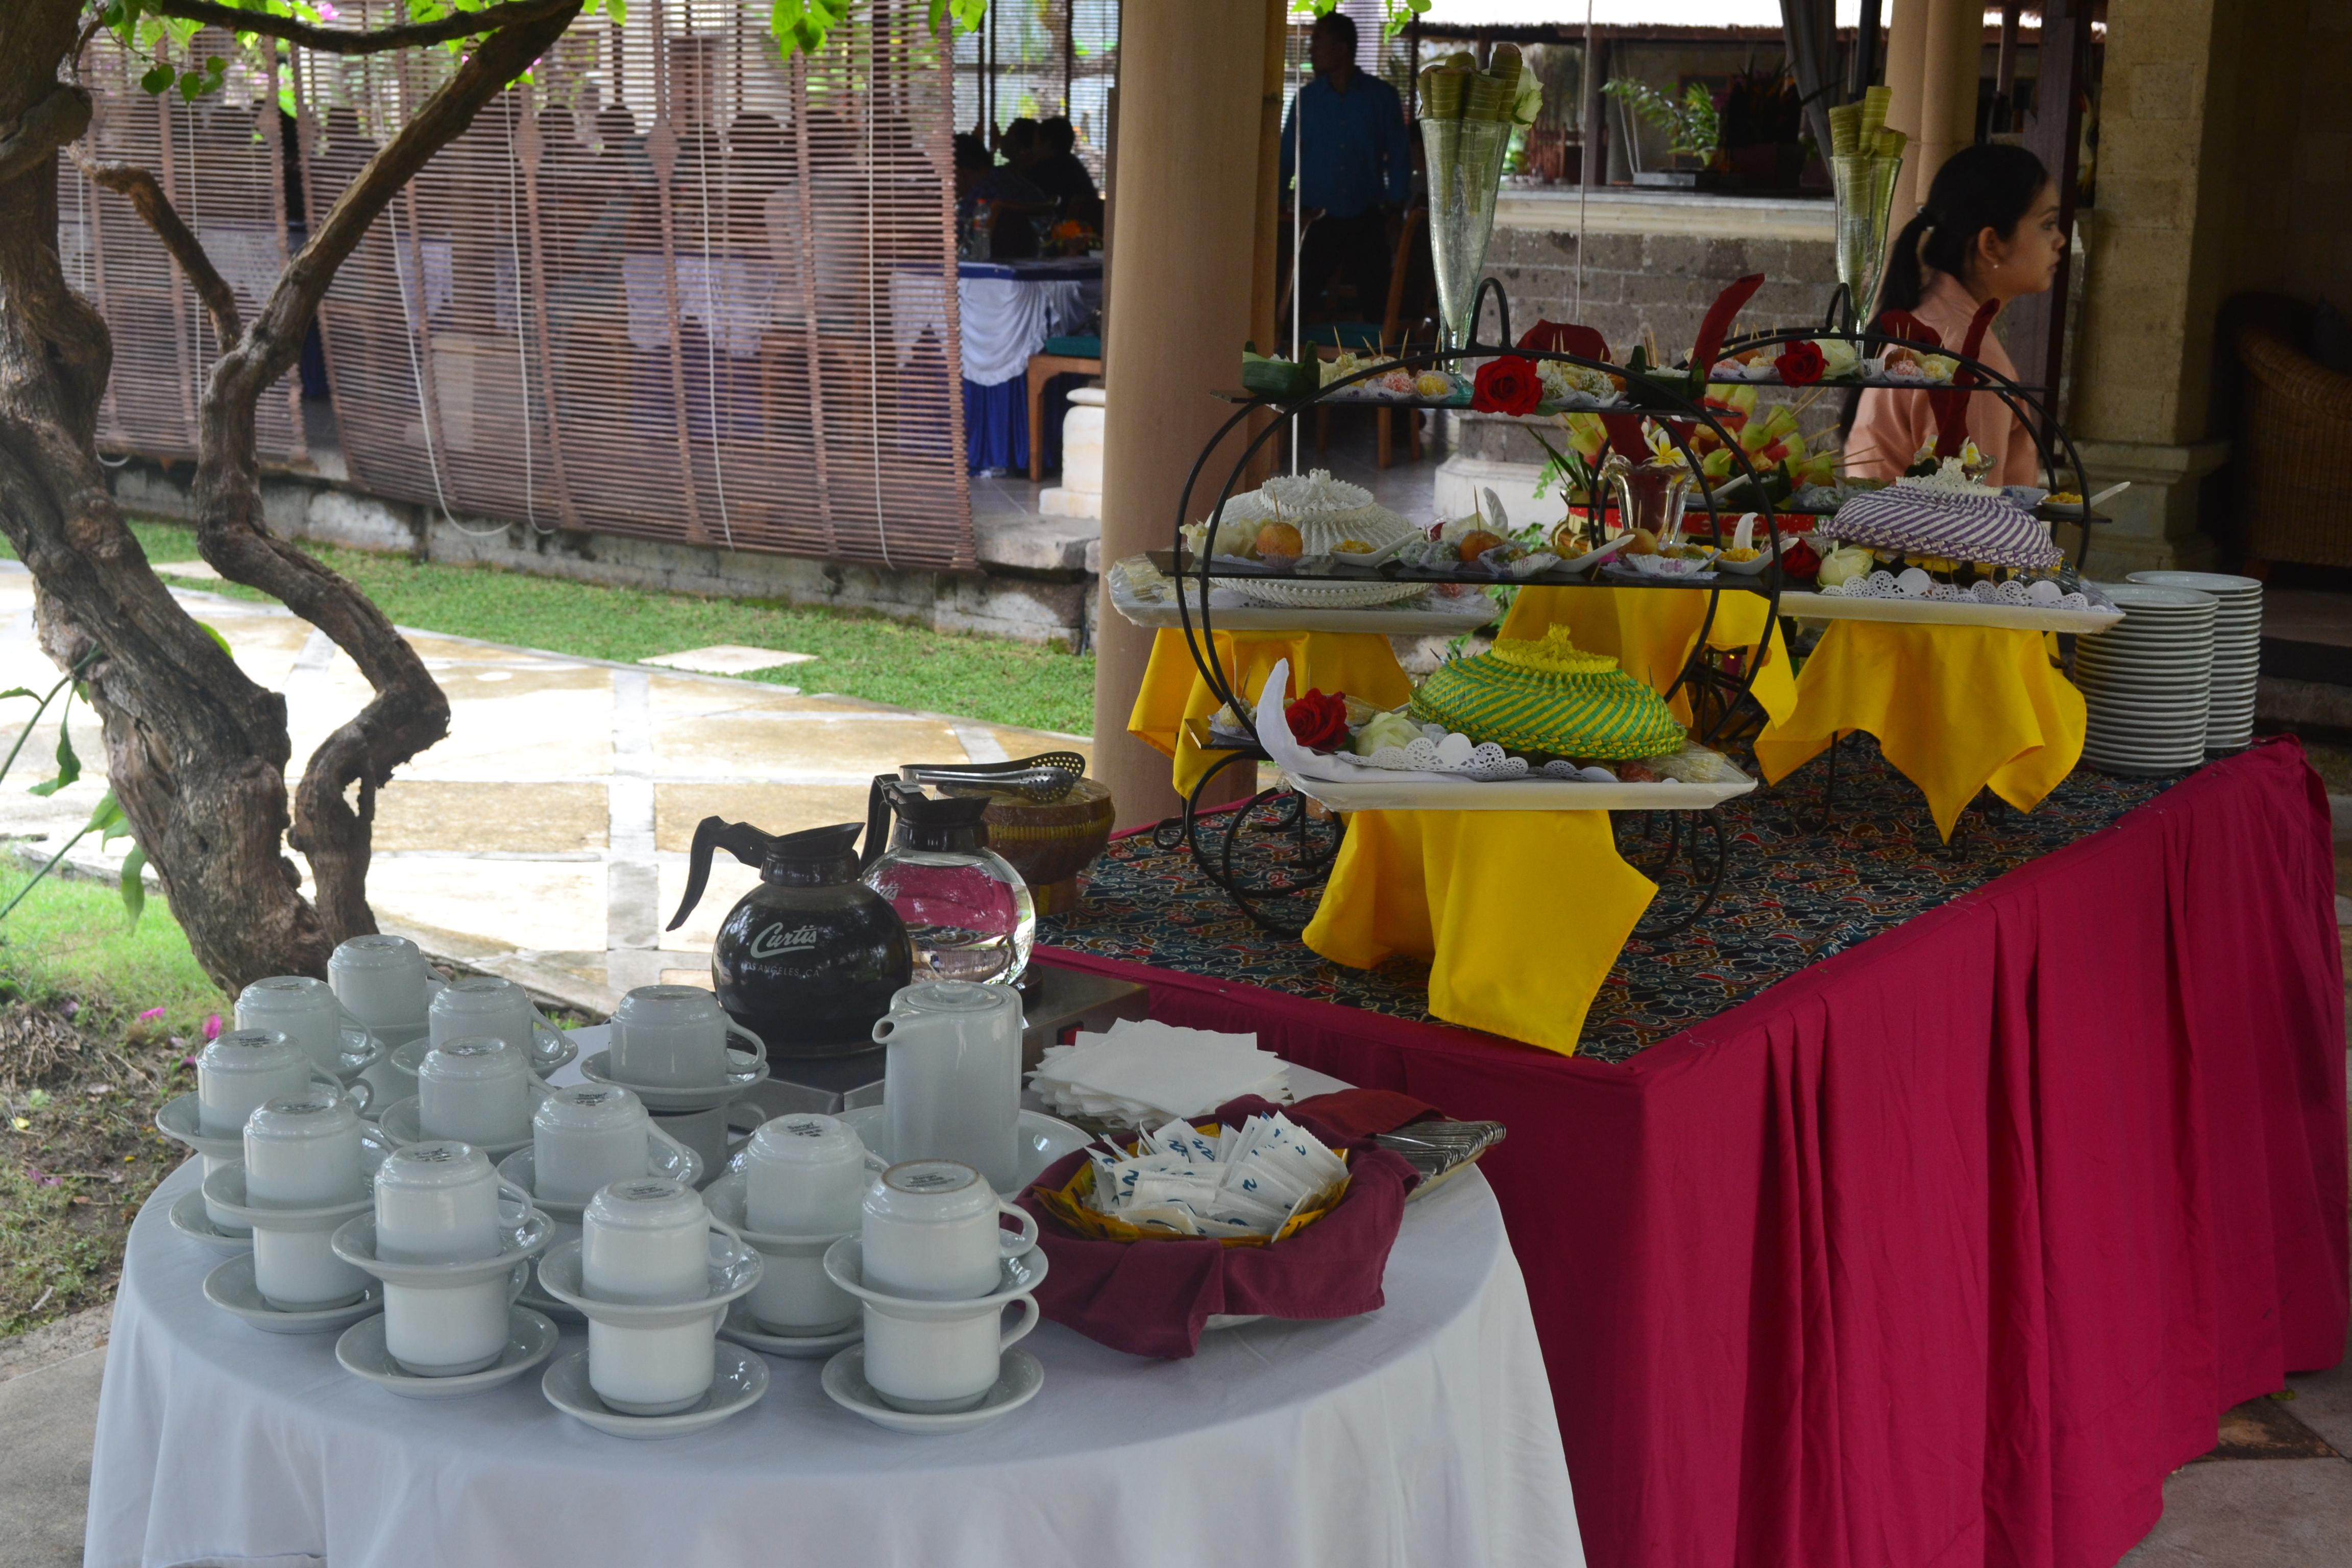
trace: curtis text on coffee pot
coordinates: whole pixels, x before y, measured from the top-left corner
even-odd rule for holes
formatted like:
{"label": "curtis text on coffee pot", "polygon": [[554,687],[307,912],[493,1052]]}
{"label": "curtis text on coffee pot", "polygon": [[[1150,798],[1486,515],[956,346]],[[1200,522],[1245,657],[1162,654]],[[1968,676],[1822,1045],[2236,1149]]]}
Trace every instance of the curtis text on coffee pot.
{"label": "curtis text on coffee pot", "polygon": [[670,930],[682,925],[707,887],[713,851],[721,847],[761,872],[761,883],[736,904],[719,926],[712,953],[713,988],[728,1015],[765,1041],[771,1057],[829,1056],[872,1048],[869,1031],[912,974],[908,929],[887,900],[859,880],[858,823],[847,823],[778,836],[713,816],[698,824],[691,849],[689,880]]}

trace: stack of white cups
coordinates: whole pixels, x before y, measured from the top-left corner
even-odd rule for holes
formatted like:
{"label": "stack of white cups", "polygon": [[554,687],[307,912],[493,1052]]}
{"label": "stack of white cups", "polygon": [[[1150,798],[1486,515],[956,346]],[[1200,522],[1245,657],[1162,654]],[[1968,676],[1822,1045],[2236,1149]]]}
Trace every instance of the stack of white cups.
{"label": "stack of white cups", "polygon": [[[716,1175],[730,1155],[730,1132],[756,1128],[765,1112],[738,1098],[768,1072],[762,1042],[733,1022],[711,992],[694,986],[665,984],[639,987],[626,993],[610,1018],[610,1047],[583,1060],[582,1071],[592,1081],[626,1087],[646,1104],[659,1131],[698,1154],[706,1178]],[[749,1049],[730,1052],[730,1036]]]}
{"label": "stack of white cups", "polygon": [[[596,1402],[625,1417],[657,1418],[689,1411],[710,1397],[717,1379],[716,1336],[730,1303],[751,1292],[761,1271],[761,1259],[712,1216],[693,1187],[672,1178],[647,1176],[613,1183],[597,1193],[584,1207],[582,1240],[552,1248],[541,1267],[541,1281],[549,1293],[582,1312],[589,1321],[585,1381]],[[565,1381],[568,1361],[550,1370],[550,1398]],[[751,1399],[766,1386],[761,1373]]]}
{"label": "stack of white cups", "polygon": [[256,1289],[268,1307],[283,1313],[318,1312],[358,1302],[370,1286],[366,1274],[336,1257],[330,1242],[333,1230],[369,1206],[362,1154],[362,1126],[352,1101],[339,1095],[321,1092],[272,1100],[252,1111],[244,1131],[245,1159],[213,1171],[204,1183],[206,1203],[250,1227],[253,1247],[250,1263],[239,1258],[221,1266],[226,1270],[250,1266]]}
{"label": "stack of white cups", "polygon": [[382,1057],[384,1047],[339,1000],[327,983],[310,976],[286,975],[261,979],[246,986],[236,1000],[235,1019],[236,1028],[279,1031],[305,1050],[315,1067],[345,1083],[355,1080]]}
{"label": "stack of white cups", "polygon": [[[553,1222],[552,1246],[580,1239],[583,1208],[602,1188],[619,1181],[663,1173],[694,1184],[701,1174],[700,1158],[652,1127],[646,1107],[634,1092],[612,1084],[573,1085],[547,1091],[532,1114],[530,1142],[499,1162],[499,1175],[525,1191]],[[579,1315],[546,1295],[543,1287],[534,1287],[529,1303],[540,1311],[563,1319]]]}
{"label": "stack of white cups", "polygon": [[368,1068],[365,1077],[382,1104],[414,1092],[414,1085],[387,1059],[391,1051],[427,1033],[430,1003],[443,983],[431,972],[419,948],[407,939],[384,933],[351,938],[335,950],[329,963],[329,984],[341,1005],[381,1042],[386,1054]]}
{"label": "stack of white cups", "polygon": [[[883,1402],[898,1410],[922,1414],[959,1413],[982,1404],[999,1380],[1002,1353],[1035,1327],[1039,1313],[1034,1296],[1014,1284],[1007,1267],[1036,1246],[1036,1222],[1024,1211],[1000,1199],[975,1168],[950,1160],[915,1160],[891,1166],[872,1181],[862,1205],[861,1237],[835,1244],[824,1259],[833,1280],[863,1300],[863,1377]],[[1023,1278],[1031,1286],[1043,1275],[1041,1254]],[[1015,1304],[1022,1315],[1010,1330],[1003,1328],[1003,1311]],[[1019,1229],[1002,1229],[999,1215],[1013,1216]]]}
{"label": "stack of white cups", "polygon": [[[275,1030],[238,1029],[225,1032],[205,1047],[197,1058],[199,1128],[207,1139],[240,1139],[253,1113],[274,1100],[306,1098],[317,1090],[331,1098],[342,1096],[342,1085],[331,1075],[314,1067],[305,1049]],[[205,1207],[215,1227],[234,1236],[248,1228],[227,1215],[208,1194]],[[232,1161],[206,1153],[203,1171],[208,1179]],[[354,1110],[364,1110],[367,1096],[363,1089],[353,1098]]]}
{"label": "stack of white cups", "polygon": [[760,1349],[809,1354],[809,1348],[775,1344],[773,1340],[815,1342],[827,1352],[858,1319],[858,1303],[827,1277],[823,1257],[834,1242],[860,1230],[862,1199],[874,1164],[855,1131],[831,1116],[800,1112],[769,1121],[758,1129],[739,1158],[741,1172],[722,1176],[704,1195],[714,1215],[738,1228],[744,1241],[761,1254],[764,1268],[746,1307],[755,1339],[730,1326],[730,1335]]}
{"label": "stack of white cups", "polygon": [[[385,1159],[375,1176],[373,1210],[334,1233],[336,1256],[384,1280],[383,1348],[401,1370],[419,1378],[456,1377],[480,1371],[499,1362],[509,1340],[509,1311],[527,1278],[522,1265],[546,1243],[549,1221],[529,1205],[526,1194],[500,1181],[483,1153],[460,1141],[405,1144]],[[501,1196],[517,1206],[502,1214]]]}

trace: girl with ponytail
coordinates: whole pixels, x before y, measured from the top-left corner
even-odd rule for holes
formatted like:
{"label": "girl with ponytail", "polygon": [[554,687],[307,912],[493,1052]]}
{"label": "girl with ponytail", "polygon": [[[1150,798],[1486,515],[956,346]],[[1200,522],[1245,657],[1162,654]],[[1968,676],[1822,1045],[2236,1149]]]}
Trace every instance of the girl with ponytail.
{"label": "girl with ponytail", "polygon": [[[1906,310],[1937,331],[1945,347],[1959,350],[1981,304],[2049,290],[2064,249],[2056,191],[2039,159],[2021,147],[1978,143],[1957,152],[1937,172],[1924,205],[1893,241],[1878,308]],[[1893,478],[1903,474],[1920,447],[1932,445],[1937,432],[1927,393],[1868,388],[1849,410],[1845,468],[1850,477]],[[1999,397],[1978,395],[1968,399],[1968,434],[1994,463],[1988,483],[2032,485],[2040,481],[2038,456],[2030,432]],[[2002,375],[2016,379],[2016,369],[1995,334],[1988,331],[1977,358]]]}

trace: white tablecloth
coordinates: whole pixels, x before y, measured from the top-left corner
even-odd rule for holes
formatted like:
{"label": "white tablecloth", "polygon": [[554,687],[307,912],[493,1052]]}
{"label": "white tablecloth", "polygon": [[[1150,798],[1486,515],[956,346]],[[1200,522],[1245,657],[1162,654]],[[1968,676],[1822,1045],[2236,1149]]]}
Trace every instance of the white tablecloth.
{"label": "white tablecloth", "polygon": [[[1102,290],[1099,279],[959,278],[958,293],[962,379],[989,387],[1025,374],[1028,360],[1043,350],[1046,340],[1083,323],[1101,303]],[[909,359],[927,330],[944,340],[946,326],[943,284],[938,275],[904,271],[893,273],[891,287],[892,335],[901,366]]]}
{"label": "white tablecloth", "polygon": [[914,1568],[1140,1568],[1234,1562],[1285,1568],[1475,1568],[1485,1563],[1575,1568],[1583,1562],[1563,1454],[1522,1278],[1485,1179],[1473,1171],[1407,1208],[1379,1312],[1332,1323],[1260,1322],[1209,1334],[1195,1359],[1169,1363],[1121,1355],[1048,1322],[1024,1342],[1047,1369],[1034,1402],[990,1426],[948,1437],[889,1434],[834,1405],[819,1387],[820,1363],[771,1359],[772,1388],[754,1409],[698,1436],[652,1444],[614,1440],[575,1423],[544,1403],[536,1371],[502,1389],[450,1404],[406,1402],[341,1372],[329,1336],[266,1337],[207,1304],[200,1282],[217,1258],[169,1229],[168,1205],[195,1181],[194,1163],[169,1178],[134,1222],[115,1315],[94,1454],[86,1561],[92,1567],[331,1563],[334,1568],[598,1568],[902,1564]]}

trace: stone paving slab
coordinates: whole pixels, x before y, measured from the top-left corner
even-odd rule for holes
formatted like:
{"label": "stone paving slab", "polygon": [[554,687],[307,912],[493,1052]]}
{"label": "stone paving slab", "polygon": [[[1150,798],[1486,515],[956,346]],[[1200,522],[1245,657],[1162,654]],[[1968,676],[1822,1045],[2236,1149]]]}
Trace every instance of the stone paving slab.
{"label": "stone paving slab", "polygon": [[[436,634],[407,633],[452,703],[451,735],[398,773],[381,795],[370,897],[383,927],[416,937],[434,953],[513,978],[563,1004],[601,1017],[625,990],[675,970],[705,973],[715,927],[757,874],[730,861],[718,866],[700,905],[679,932],[663,931],[687,881],[686,853],[699,818],[714,814],[777,832],[863,818],[868,778],[905,762],[987,761],[1087,745],[1084,740],[718,676],[562,656]],[[328,638],[279,607],[175,587],[193,615],[221,632],[247,673],[287,695],[295,778],[315,746],[369,700],[365,680]],[[69,721],[87,772],[79,784],[46,801],[23,790],[53,772],[55,714],[37,725],[0,797],[0,833],[41,857],[83,823],[106,789],[97,721],[77,704]],[[58,677],[32,637],[30,577],[15,563],[0,563],[0,685],[46,689]],[[106,851],[86,839],[68,863],[92,875],[113,875],[127,843]],[[0,748],[15,742],[29,703],[0,708]]]}
{"label": "stone paving slab", "polygon": [[0,1383],[0,1559],[14,1568],[74,1568],[80,1563],[99,1391],[106,1352],[100,1348]]}

